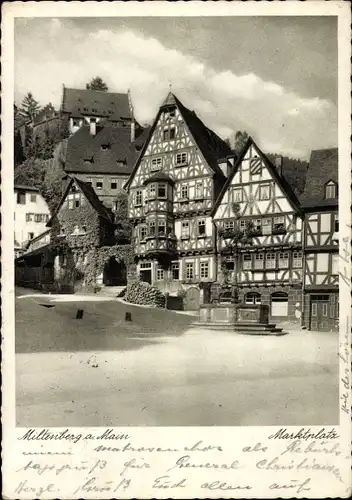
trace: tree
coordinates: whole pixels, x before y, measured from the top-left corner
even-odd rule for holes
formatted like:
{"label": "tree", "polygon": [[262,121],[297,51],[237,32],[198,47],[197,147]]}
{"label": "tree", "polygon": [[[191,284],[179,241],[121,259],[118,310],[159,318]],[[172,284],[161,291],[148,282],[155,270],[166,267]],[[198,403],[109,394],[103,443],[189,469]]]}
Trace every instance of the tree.
{"label": "tree", "polygon": [[245,131],[237,131],[234,138],[234,148],[235,152],[239,155],[242,151],[249,137],[247,132]]}
{"label": "tree", "polygon": [[21,108],[20,106],[19,112],[22,117],[28,121],[33,122],[34,119],[41,109],[39,102],[35,100],[31,92],[28,92],[26,96],[24,98],[21,103]]}
{"label": "tree", "polygon": [[106,83],[103,81],[101,77],[97,76],[92,79],[91,82],[86,84],[86,89],[90,90],[103,91],[105,92],[108,91],[108,87]]}

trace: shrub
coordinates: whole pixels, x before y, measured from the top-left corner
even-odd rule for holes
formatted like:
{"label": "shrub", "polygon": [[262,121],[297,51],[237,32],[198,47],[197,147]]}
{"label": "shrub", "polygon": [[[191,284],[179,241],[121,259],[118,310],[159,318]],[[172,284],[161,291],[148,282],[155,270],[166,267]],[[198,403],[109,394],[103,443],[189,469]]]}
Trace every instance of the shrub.
{"label": "shrub", "polygon": [[157,288],[145,282],[137,281],[127,285],[126,293],[124,299],[125,301],[133,304],[144,305],[148,305],[158,307],[164,307],[165,303],[165,298],[162,292]]}
{"label": "shrub", "polygon": [[127,287],[124,287],[117,295],[118,298],[122,298],[125,297],[127,291]]}

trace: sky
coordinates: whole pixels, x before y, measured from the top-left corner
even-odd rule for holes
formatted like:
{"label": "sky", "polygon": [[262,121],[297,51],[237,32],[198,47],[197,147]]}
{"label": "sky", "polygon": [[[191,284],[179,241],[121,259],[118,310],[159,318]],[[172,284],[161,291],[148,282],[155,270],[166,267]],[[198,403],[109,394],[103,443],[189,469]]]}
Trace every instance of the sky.
{"label": "sky", "polygon": [[231,137],[238,130],[246,130],[266,153],[279,153],[296,158],[309,159],[310,150],[337,146],[337,22],[335,17],[320,16],[284,17],[234,17],[63,18],[18,18],[15,23],[15,103],[19,104],[26,93],[30,91],[42,106],[50,102],[59,108],[62,97],[62,86],[85,89],[85,84],[98,74],[106,82],[111,92],[126,92],[130,89],[136,117],[140,123],[151,123],[160,105],[170,89],[189,108],[195,110],[204,123],[223,138]]}

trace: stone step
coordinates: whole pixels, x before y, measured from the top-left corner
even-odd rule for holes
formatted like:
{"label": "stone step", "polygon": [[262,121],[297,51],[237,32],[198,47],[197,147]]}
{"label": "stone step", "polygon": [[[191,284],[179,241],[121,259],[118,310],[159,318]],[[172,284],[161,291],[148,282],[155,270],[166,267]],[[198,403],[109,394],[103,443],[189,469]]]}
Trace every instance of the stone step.
{"label": "stone step", "polygon": [[288,332],[284,332],[282,328],[278,328],[275,324],[241,324],[241,325],[233,323],[217,322],[205,323],[207,322],[193,322],[191,326],[195,328],[203,328],[201,329],[220,331],[218,330],[227,331],[231,331],[235,333],[241,334],[258,335],[284,335]]}
{"label": "stone step", "polygon": [[104,295],[115,296],[119,294],[122,290],[126,288],[125,286],[104,286],[99,290],[98,294]]}

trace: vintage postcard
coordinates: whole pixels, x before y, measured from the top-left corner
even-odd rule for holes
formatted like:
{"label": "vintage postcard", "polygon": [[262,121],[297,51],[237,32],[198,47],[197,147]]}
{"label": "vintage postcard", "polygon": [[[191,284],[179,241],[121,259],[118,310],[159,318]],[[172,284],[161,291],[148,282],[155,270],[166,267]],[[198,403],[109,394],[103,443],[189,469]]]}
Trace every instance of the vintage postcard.
{"label": "vintage postcard", "polygon": [[2,201],[3,497],[8,499],[211,498],[348,498],[351,494],[350,330],[351,326],[351,232],[350,11],[348,2],[8,2],[3,5],[2,98]]}

